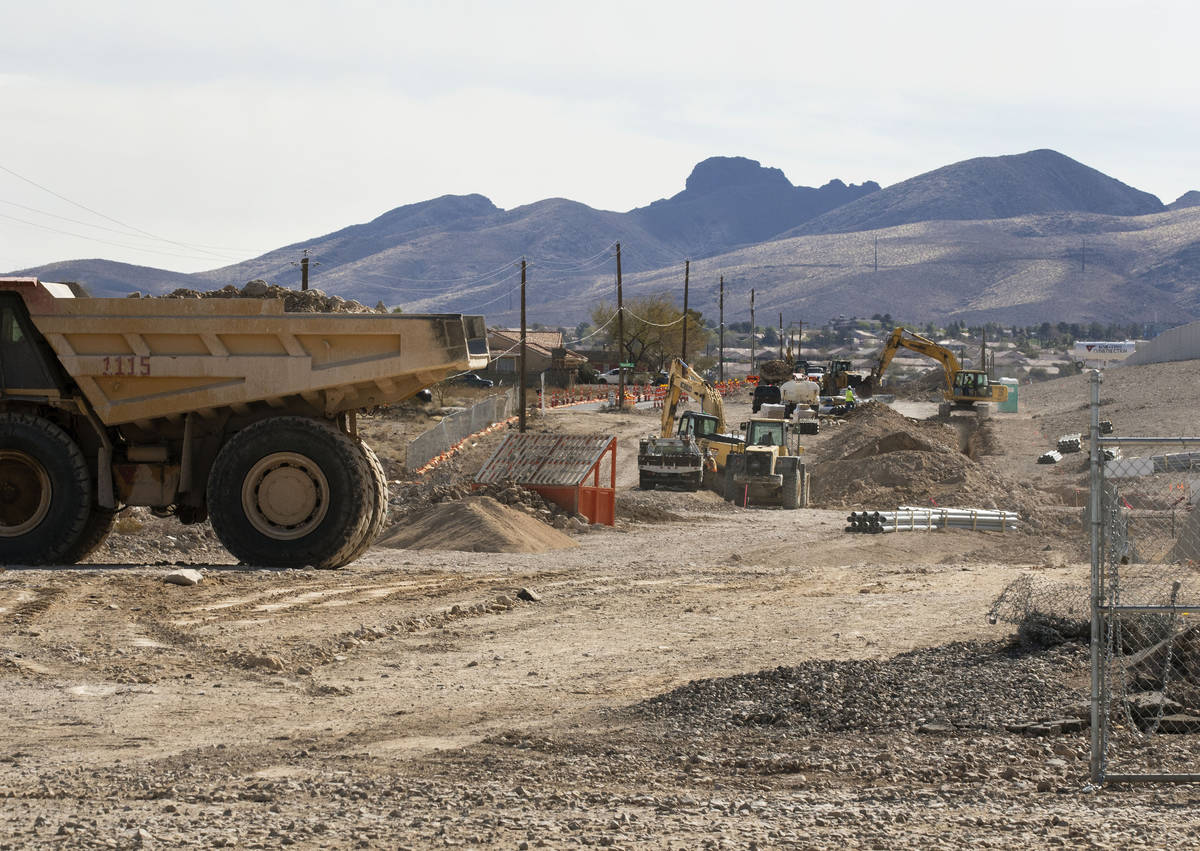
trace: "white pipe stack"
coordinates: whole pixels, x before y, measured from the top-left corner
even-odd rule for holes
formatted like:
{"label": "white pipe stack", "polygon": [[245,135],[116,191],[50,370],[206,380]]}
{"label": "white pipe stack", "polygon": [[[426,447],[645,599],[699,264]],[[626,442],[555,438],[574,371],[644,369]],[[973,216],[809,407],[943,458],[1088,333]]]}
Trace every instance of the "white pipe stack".
{"label": "white pipe stack", "polygon": [[950,508],[933,508],[910,506],[900,506],[896,511],[852,513],[849,519],[851,524],[848,530],[875,533],[902,531],[927,531],[946,528],[1007,532],[1016,530],[1019,517],[1015,512],[990,509]]}

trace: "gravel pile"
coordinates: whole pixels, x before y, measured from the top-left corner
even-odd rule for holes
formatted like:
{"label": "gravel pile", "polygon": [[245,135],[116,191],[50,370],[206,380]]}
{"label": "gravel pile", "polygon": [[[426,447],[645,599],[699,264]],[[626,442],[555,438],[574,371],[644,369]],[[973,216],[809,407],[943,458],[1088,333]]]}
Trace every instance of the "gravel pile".
{"label": "gravel pile", "polygon": [[933,724],[951,730],[1002,730],[1021,723],[1077,716],[1088,695],[1066,684],[1068,678],[1086,671],[1086,648],[1074,643],[1042,652],[1024,653],[998,643],[956,643],[907,653],[885,660],[817,661],[721,679],[697,680],[634,707],[635,713],[692,726],[700,724],[719,730],[751,725],[784,727],[799,733],[912,729]]}
{"label": "gravel pile", "polygon": [[277,298],[284,300],[284,312],[331,313],[352,313],[387,312],[381,301],[373,310],[355,300],[347,300],[335,295],[329,295],[318,289],[292,290],[260,280],[252,280],[240,289],[231,285],[212,291],[199,291],[182,287],[162,297],[167,298]]}

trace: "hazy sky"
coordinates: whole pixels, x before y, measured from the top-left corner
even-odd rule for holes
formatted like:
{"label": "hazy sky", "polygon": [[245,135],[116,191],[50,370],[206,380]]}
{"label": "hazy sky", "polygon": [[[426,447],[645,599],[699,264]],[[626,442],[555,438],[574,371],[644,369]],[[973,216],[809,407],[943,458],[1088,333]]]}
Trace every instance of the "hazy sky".
{"label": "hazy sky", "polygon": [[185,271],[212,268],[372,218],[393,207],[447,194],[483,193],[504,209],[559,195],[602,209],[626,210],[678,192],[695,163],[711,155],[742,155],[782,169],[794,184],[818,186],[833,178],[889,184],[964,158],[1052,148],[1169,202],[1200,183],[1200,113],[1197,102],[1200,11],[1190,2],[854,2],[454,2],[275,2],[75,2],[0,0],[5,46],[0,56],[0,271],[90,256]]}

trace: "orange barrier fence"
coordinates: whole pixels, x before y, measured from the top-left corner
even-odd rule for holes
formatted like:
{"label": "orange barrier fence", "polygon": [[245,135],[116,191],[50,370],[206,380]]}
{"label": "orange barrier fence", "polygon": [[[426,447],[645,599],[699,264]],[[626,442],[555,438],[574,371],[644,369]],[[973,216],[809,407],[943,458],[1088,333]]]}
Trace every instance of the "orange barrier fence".
{"label": "orange barrier fence", "polygon": [[494,423],[479,432],[469,435],[443,452],[431,459],[415,471],[415,476],[421,476],[433,469],[455,454],[469,442],[489,433],[508,426],[518,421],[518,417],[514,416]]}
{"label": "orange barrier fence", "polygon": [[[611,396],[615,398],[617,390],[616,385],[579,385],[571,388],[550,390],[545,392],[544,399],[542,392],[538,391],[538,405],[547,408],[554,408],[583,403],[607,400]],[[627,384],[625,388],[625,401],[630,402],[654,402],[656,407],[660,407],[666,393],[666,385],[654,384]],[[747,380],[739,378],[718,382],[714,385],[723,397],[750,385]]]}

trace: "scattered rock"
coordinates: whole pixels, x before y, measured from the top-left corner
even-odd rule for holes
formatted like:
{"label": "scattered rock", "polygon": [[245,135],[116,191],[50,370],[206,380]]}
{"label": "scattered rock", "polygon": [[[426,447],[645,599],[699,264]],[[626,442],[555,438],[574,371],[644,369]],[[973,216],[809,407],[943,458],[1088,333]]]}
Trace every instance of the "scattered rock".
{"label": "scattered rock", "polygon": [[515,596],[519,599],[531,602],[540,602],[543,598],[536,592],[528,587],[524,587],[517,591]]}
{"label": "scattered rock", "polygon": [[203,575],[199,570],[188,568],[184,568],[170,572],[163,578],[163,582],[183,586],[193,586],[198,584],[203,580]]}
{"label": "scattered rock", "polygon": [[284,663],[278,657],[270,655],[247,654],[243,654],[237,658],[241,667],[249,669],[258,669],[279,672],[285,670]]}

